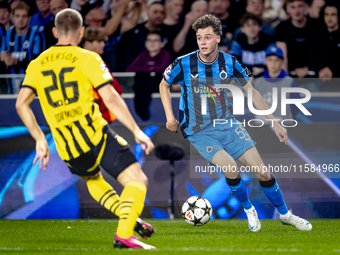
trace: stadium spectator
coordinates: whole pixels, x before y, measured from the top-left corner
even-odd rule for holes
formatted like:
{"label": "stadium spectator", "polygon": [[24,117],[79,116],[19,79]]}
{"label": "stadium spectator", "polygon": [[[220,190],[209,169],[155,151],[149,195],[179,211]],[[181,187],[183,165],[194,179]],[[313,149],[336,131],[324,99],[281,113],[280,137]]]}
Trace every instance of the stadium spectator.
{"label": "stadium spectator", "polygon": [[168,40],[168,42],[165,49],[169,51],[169,52],[173,54],[173,41],[183,26],[183,21],[181,18],[183,11],[184,0],[166,0],[165,3],[166,16],[163,22],[164,24],[164,31],[165,35]]}
{"label": "stadium spectator", "polygon": [[120,43],[121,63],[124,71],[128,65],[142,52],[146,50],[145,45],[146,37],[149,32],[159,32],[163,33],[164,31],[163,22],[165,18],[165,10],[164,5],[160,2],[153,2],[148,8],[147,12],[148,16],[148,21],[142,24],[139,24],[133,29],[124,34],[121,42]]}
{"label": "stadium spectator", "polygon": [[308,67],[310,60],[310,56],[314,38],[318,33],[319,26],[317,21],[308,17],[307,16],[307,4],[302,0],[286,0],[284,6],[287,13],[290,17],[290,19],[279,24],[275,32],[275,38],[278,47],[282,48],[284,55],[285,65],[284,69],[289,71],[289,73],[296,74],[297,77],[302,78],[307,76],[309,71]]}
{"label": "stadium spectator", "polygon": [[[54,37],[52,31],[53,26],[54,28],[54,17],[52,20],[45,24],[44,35],[45,40],[46,48],[48,48],[57,43],[57,38]],[[64,9],[68,8],[68,3],[64,0],[51,0],[50,3],[50,9],[52,13],[54,16],[55,17],[57,13]]]}
{"label": "stadium spectator", "polygon": [[[104,33],[102,28],[94,27],[87,27],[84,32],[84,33],[81,44],[83,48],[97,53],[101,56],[104,52],[105,41],[107,40],[107,36]],[[99,95],[97,90],[93,88],[94,92],[94,98],[95,102],[99,105],[99,108],[102,114],[102,117],[109,123],[110,123],[116,120],[116,117],[108,110],[103,101]],[[114,76],[112,85],[119,94],[122,94],[122,88]]]}
{"label": "stadium spectator", "polygon": [[264,4],[265,0],[247,0],[246,11],[248,13],[253,13],[255,15],[259,16],[261,18],[264,11]]}
{"label": "stadium spectator", "polygon": [[278,21],[279,22],[287,19],[287,15],[283,7],[284,0],[265,0],[265,9],[263,13],[263,17],[264,19],[269,21],[270,23]]}
{"label": "stadium spectator", "polygon": [[9,0],[8,3],[10,5],[10,9],[12,10],[22,1],[20,0]]}
{"label": "stadium spectator", "polygon": [[91,0],[72,0],[70,7],[71,8],[76,10],[81,11],[83,6],[88,2]]}
{"label": "stadium spectator", "polygon": [[308,7],[308,11],[309,17],[313,18],[314,19],[318,19],[320,16],[320,12],[322,8],[325,4],[325,0],[309,0],[307,1]]}
{"label": "stadium spectator", "polygon": [[240,19],[246,11],[245,12],[246,4],[247,0],[230,0],[230,5],[229,12],[232,13],[233,16],[238,22]]}
{"label": "stadium spectator", "polygon": [[53,13],[50,12],[50,0],[36,0],[36,5],[38,9],[38,12],[33,15],[32,16],[30,20],[29,26],[41,32],[43,31],[46,24],[50,21],[54,19],[54,17]]}
{"label": "stadium spectator", "polygon": [[263,18],[263,14],[265,9],[264,4],[265,4],[265,0],[247,0],[246,12],[254,14],[261,18],[262,22],[262,30],[263,32],[268,34],[273,35],[275,29],[274,25],[273,25]]}
{"label": "stadium spectator", "polygon": [[[132,0],[123,0],[117,4],[113,1],[110,6],[111,10],[110,14],[111,16],[104,27],[104,33],[108,36],[110,36],[116,32],[118,32],[118,34],[122,34],[130,30],[136,26],[140,17],[141,12],[142,0],[130,1]],[[132,1],[134,3],[131,10],[129,6]],[[131,13],[133,14],[128,17],[126,16]]]}
{"label": "stadium spectator", "polygon": [[134,88],[135,92],[135,97],[134,101],[135,105],[135,109],[138,115],[144,120],[146,120],[150,118],[149,110],[148,110],[151,100],[151,94],[159,91],[158,86],[162,78],[162,74],[167,67],[172,62],[172,58],[170,53],[163,49],[165,44],[162,34],[155,32],[150,32],[147,36],[145,44],[147,51],[142,52],[127,68],[126,72],[136,72]]}
{"label": "stadium spectator", "polygon": [[2,1],[1,3],[0,1],[0,25],[4,31],[8,30],[11,26],[10,15],[10,7],[7,3],[6,1]]}
{"label": "stadium spectator", "polygon": [[154,32],[150,32],[147,37],[145,44],[147,51],[142,52],[126,69],[127,72],[154,72],[163,73],[166,68],[172,62],[171,56],[169,52],[163,49],[165,45],[164,38],[160,33]]}
{"label": "stadium spectator", "polygon": [[308,17],[312,19],[313,20],[318,21],[317,23],[318,27],[316,29],[321,32],[322,31],[327,29],[327,28],[323,20],[321,19],[320,18],[320,12],[322,8],[325,4],[326,3],[325,0],[305,0],[307,4],[307,9]]}
{"label": "stadium spectator", "polygon": [[[148,13],[147,15],[148,6],[152,4],[152,3],[156,1],[156,2],[160,0],[141,0],[137,2],[140,2],[141,6],[141,13],[138,22],[138,24],[140,24],[144,23],[148,21]],[[131,11],[133,8],[135,1],[131,1],[133,2],[130,2],[127,12],[128,13],[127,17],[131,16]],[[164,3],[164,1],[163,0],[160,2]]]}
{"label": "stadium spectator", "polygon": [[209,3],[209,12],[214,15],[221,21],[222,25],[222,30],[221,41],[219,44],[219,49],[227,53],[229,52],[234,32],[237,27],[238,21],[238,20],[233,17],[229,11],[230,4],[230,0],[210,0]]}
{"label": "stadium spectator", "polygon": [[95,27],[101,27],[103,26],[103,22],[107,20],[107,16],[102,7],[103,3],[103,0],[94,0],[96,1],[91,1],[86,3],[82,8],[81,12],[80,12],[84,19],[85,24],[86,26]]}
{"label": "stadium spectator", "polygon": [[[29,22],[30,18],[29,13],[30,7],[22,1],[12,10],[12,19],[14,26],[8,30],[7,30],[1,46],[1,55],[0,60],[6,64],[8,73],[13,74],[24,74],[28,63],[39,55],[44,49],[44,44],[43,35],[29,26]],[[21,84],[21,79],[13,79],[9,82],[8,93],[12,94],[19,92]]]}
{"label": "stadium spectator", "polygon": [[208,13],[208,4],[206,1],[202,0],[198,0],[194,2],[193,2],[191,6],[191,11],[186,14],[185,16],[185,20],[184,24],[182,28],[174,40],[173,45],[173,49],[176,54],[181,55],[186,54],[189,52],[195,51],[197,48],[196,35],[195,31],[191,28],[192,24],[200,17]]}
{"label": "stadium spectator", "polygon": [[104,50],[105,54],[102,56],[104,60],[111,70],[116,71],[125,71],[125,66],[123,67],[119,59],[119,51],[120,49],[119,44],[122,38],[122,34],[130,30],[136,26],[141,12],[141,1],[136,1],[133,7],[133,14],[127,19],[126,14],[127,16],[130,0],[123,0],[117,4],[113,1],[110,6],[111,10],[111,18],[107,21],[103,31],[108,36],[108,40],[106,41]]}
{"label": "stadium spectator", "polygon": [[[70,4],[70,8],[77,10],[81,10],[81,7],[88,2],[90,1],[88,0],[72,0]],[[107,13],[110,9],[110,4],[111,0],[104,0],[103,3],[102,7],[105,13]],[[91,2],[93,2],[92,0]]]}
{"label": "stadium spectator", "polygon": [[313,42],[313,47],[311,69],[316,72],[316,73],[321,80],[325,82],[321,89],[324,90],[335,90],[339,91],[340,87],[332,78],[337,77],[335,78],[340,78],[340,65],[339,61],[340,57],[340,41],[339,18],[339,4],[335,2],[326,3],[326,5],[322,10],[321,15],[327,27],[327,30],[320,34]]}
{"label": "stadium spectator", "polygon": [[[263,19],[264,5],[265,0],[247,0],[246,11],[248,13],[254,14],[260,18],[262,23],[262,27],[261,31],[267,34],[272,35],[274,34],[275,26],[270,23],[267,21]],[[237,28],[235,31],[234,35],[234,39],[235,39],[242,33],[241,28]]]}
{"label": "stadium spectator", "polygon": [[262,20],[258,16],[251,13],[247,13],[242,16],[240,21],[241,29],[243,33],[239,34],[235,41],[233,41],[230,52],[230,54],[236,56],[239,61],[243,62],[252,72],[255,76],[265,70],[265,51],[272,42],[272,37],[269,35],[261,31]]}
{"label": "stadium spectator", "polygon": [[[4,2],[0,2],[0,50],[3,41],[3,37],[6,33],[6,30],[10,28],[11,24],[10,23],[10,9],[8,4],[6,3],[8,2],[2,1]],[[0,79],[0,94],[7,94],[7,84],[5,79],[1,78]],[[6,74],[6,67],[5,63],[0,61],[0,74]]]}
{"label": "stadium spectator", "polygon": [[[283,65],[283,53],[281,49],[274,44],[271,44],[265,51],[266,56],[265,61],[267,69],[260,78],[254,79],[254,86],[259,93],[261,94],[269,109],[272,107],[273,92],[273,88],[277,88],[278,101],[276,110],[272,113],[276,119],[280,120],[285,119],[294,119],[293,113],[297,113],[297,109],[295,105],[290,105],[290,107],[287,107],[285,116],[281,116],[281,88],[286,87],[297,87],[297,86],[293,79],[282,69]],[[265,116],[261,115],[256,115],[255,119],[260,119],[265,120]],[[295,93],[291,93],[290,97],[295,98],[299,96]]]}
{"label": "stadium spectator", "polygon": [[165,3],[166,16],[163,22],[165,25],[170,26],[178,25],[180,23],[180,19],[183,12],[183,10],[184,0],[166,0]]}

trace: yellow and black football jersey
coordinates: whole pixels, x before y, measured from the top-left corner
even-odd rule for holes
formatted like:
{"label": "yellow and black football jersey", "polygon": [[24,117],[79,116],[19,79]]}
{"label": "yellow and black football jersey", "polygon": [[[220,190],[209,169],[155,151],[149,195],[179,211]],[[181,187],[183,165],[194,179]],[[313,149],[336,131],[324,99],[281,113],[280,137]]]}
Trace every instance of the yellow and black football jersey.
{"label": "yellow and black football jersey", "polygon": [[97,89],[113,82],[112,77],[104,62],[98,54],[81,48],[76,46],[60,46],[56,45],[41,53],[39,57],[31,61],[26,71],[26,76],[23,83],[23,87],[29,87],[38,95],[44,115],[51,129],[57,148],[59,154],[63,160],[69,160],[87,152],[101,141],[103,136],[102,129],[107,123],[102,117],[101,113],[98,106],[94,101],[93,96],[93,87]]}

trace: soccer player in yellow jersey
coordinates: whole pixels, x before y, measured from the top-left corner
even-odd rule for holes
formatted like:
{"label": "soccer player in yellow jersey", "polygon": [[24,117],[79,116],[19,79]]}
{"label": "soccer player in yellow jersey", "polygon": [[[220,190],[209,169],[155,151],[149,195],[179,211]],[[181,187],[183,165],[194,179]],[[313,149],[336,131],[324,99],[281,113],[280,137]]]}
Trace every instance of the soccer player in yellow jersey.
{"label": "soccer player in yellow jersey", "polygon": [[[137,219],[143,210],[146,191],[147,178],[141,169],[125,140],[107,127],[107,123],[102,117],[97,104],[94,103],[93,94],[93,87],[97,90],[107,107],[134,135],[136,142],[140,143],[148,155],[154,146],[150,139],[142,132],[135,122],[123,100],[111,85],[112,77],[100,56],[96,53],[85,50],[77,46],[82,38],[84,31],[81,15],[76,10],[66,9],[56,15],[53,33],[58,40],[57,45],[51,47],[28,65],[24,82],[16,103],[16,109],[23,122],[36,142],[36,156],[33,162],[34,165],[40,158],[40,168],[46,169],[49,159],[49,151],[45,136],[39,127],[29,105],[38,94],[44,115],[51,129],[60,156],[67,164],[71,172],[78,175],[87,181],[87,186],[92,197],[107,209],[119,216],[119,221],[117,231],[114,236],[114,248],[136,248],[153,249],[156,248],[139,241],[133,234],[134,227],[143,238],[148,238],[154,231],[151,225]],[[99,165],[125,187],[120,197],[115,191],[103,178],[100,172]]]}

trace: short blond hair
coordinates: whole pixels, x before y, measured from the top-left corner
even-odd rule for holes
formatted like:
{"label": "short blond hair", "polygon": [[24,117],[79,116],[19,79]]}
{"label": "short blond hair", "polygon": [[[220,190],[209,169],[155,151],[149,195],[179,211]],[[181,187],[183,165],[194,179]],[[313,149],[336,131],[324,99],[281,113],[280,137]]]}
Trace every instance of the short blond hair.
{"label": "short blond hair", "polygon": [[14,15],[16,10],[26,10],[29,16],[30,16],[30,7],[24,2],[19,2],[19,4],[15,7],[12,9],[12,14]]}
{"label": "short blond hair", "polygon": [[77,31],[81,26],[82,28],[83,21],[82,17],[79,12],[73,9],[67,8],[63,10],[59,12],[58,12],[55,18],[55,26],[59,34],[63,35],[67,35],[69,33],[73,33]]}

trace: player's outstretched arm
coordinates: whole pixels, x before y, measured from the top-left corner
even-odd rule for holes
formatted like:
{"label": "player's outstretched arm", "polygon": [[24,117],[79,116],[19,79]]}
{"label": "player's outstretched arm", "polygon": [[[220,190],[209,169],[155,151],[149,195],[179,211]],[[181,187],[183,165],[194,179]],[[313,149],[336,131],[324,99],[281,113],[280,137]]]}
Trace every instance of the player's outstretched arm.
{"label": "player's outstretched arm", "polygon": [[99,94],[107,108],[115,115],[118,120],[134,134],[135,139],[137,143],[141,144],[144,151],[145,149],[146,155],[150,153],[154,147],[153,143],[152,143],[151,139],[142,132],[133,118],[127,106],[124,101],[115,89],[109,84],[108,85],[101,87],[98,91]]}
{"label": "player's outstretched arm", "polygon": [[171,101],[170,87],[171,85],[167,83],[163,78],[159,86],[159,91],[161,96],[161,100],[163,105],[167,120],[166,127],[171,131],[177,132],[178,126],[179,126],[179,122],[175,119],[172,108]]}
{"label": "player's outstretched arm", "polygon": [[[253,103],[257,110],[268,110],[268,107],[260,93],[253,87],[251,81],[250,81],[243,87],[245,90],[248,97],[248,94],[249,88],[252,92]],[[285,142],[286,146],[288,142],[288,137],[287,130],[279,124],[279,123],[272,114],[268,114],[270,115],[265,115],[267,119],[271,120],[276,134],[280,141],[281,142]]]}
{"label": "player's outstretched arm", "polygon": [[49,150],[47,142],[44,134],[37,123],[34,115],[30,107],[30,103],[32,102],[36,95],[30,88],[22,88],[18,96],[16,103],[16,109],[21,119],[25,125],[36,142],[36,155],[33,161],[34,165],[39,158],[40,160],[39,168],[42,169],[42,163],[44,166],[45,171],[49,162]]}

